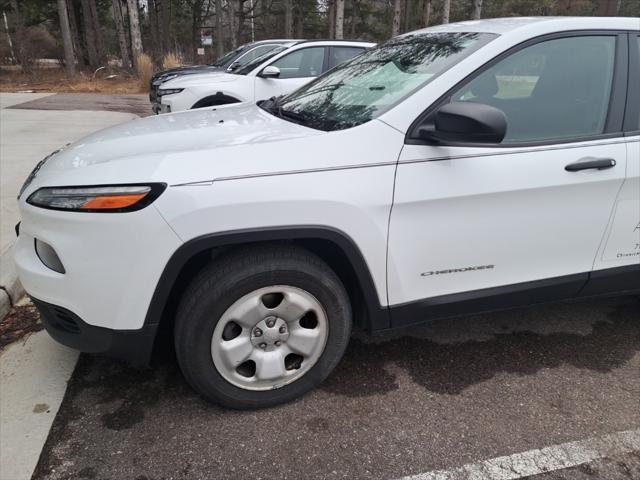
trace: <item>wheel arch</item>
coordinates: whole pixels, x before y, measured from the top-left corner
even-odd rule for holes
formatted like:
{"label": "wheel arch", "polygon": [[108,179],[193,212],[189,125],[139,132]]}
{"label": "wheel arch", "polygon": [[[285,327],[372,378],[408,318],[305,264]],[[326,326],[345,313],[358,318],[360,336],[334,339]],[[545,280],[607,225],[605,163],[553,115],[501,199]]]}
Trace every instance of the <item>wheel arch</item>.
{"label": "wheel arch", "polygon": [[214,94],[205,96],[197,101],[190,109],[201,108],[211,106],[224,105],[236,103],[241,103],[241,100],[234,96],[219,91]]}
{"label": "wheel arch", "polygon": [[178,303],[191,278],[214,258],[230,249],[242,246],[270,243],[290,243],[306,249],[318,255],[333,269],[343,282],[349,294],[354,312],[354,324],[368,331],[375,331],[389,328],[390,321],[387,307],[382,306],[370,271],[362,254],[356,244],[347,234],[334,228],[322,226],[298,226],[261,229],[251,229],[205,235],[192,239],[181,246],[168,261],[157,284],[147,311],[144,325],[156,325],[166,330],[172,323]]}

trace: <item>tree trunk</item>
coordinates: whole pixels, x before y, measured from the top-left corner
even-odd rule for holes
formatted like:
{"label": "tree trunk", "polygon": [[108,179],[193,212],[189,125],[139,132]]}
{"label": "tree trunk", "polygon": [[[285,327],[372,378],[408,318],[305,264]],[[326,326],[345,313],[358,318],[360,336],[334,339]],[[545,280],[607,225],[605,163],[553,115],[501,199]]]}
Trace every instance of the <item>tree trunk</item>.
{"label": "tree trunk", "polygon": [[335,14],[336,17],[335,22],[335,39],[344,39],[344,0],[336,0],[335,5],[336,3]]}
{"label": "tree trunk", "polygon": [[231,44],[231,48],[235,50],[238,46],[239,42],[239,30],[237,21],[238,17],[236,10],[235,0],[228,0],[228,7],[229,25]]}
{"label": "tree trunk", "polygon": [[158,15],[157,6],[155,0],[147,0],[148,10],[149,29],[151,38],[151,44],[152,56],[154,60],[159,61],[161,56],[161,48],[159,36]]}
{"label": "tree trunk", "polygon": [[[199,59],[197,53],[197,49],[200,45],[200,41],[201,33],[200,29],[202,25],[202,16],[203,0],[195,0],[193,4],[192,15],[192,34],[191,36],[192,40],[191,51],[191,55],[194,59],[194,63],[199,63]],[[211,33],[209,29],[207,33]]]}
{"label": "tree trunk", "polygon": [[139,58],[143,52],[139,20],[139,11],[138,0],[127,0],[128,6],[129,21],[131,41],[131,48],[133,64],[135,70],[138,71],[139,65]]}
{"label": "tree trunk", "polygon": [[216,49],[218,59],[224,55],[224,37],[222,11],[222,0],[215,0],[215,19],[216,41]]}
{"label": "tree trunk", "polygon": [[482,4],[483,0],[473,0],[473,13],[472,18],[475,19],[479,19],[481,18],[481,14]]}
{"label": "tree trunk", "polygon": [[161,55],[165,55],[170,51],[171,47],[170,17],[170,0],[160,0],[160,11],[159,34],[159,40],[161,51]]}
{"label": "tree trunk", "polygon": [[68,77],[72,78],[75,77],[76,72],[75,65],[75,56],[74,54],[68,15],[66,0],[57,0],[58,11],[65,58],[65,65]]}
{"label": "tree trunk", "polygon": [[284,10],[284,38],[290,39],[293,38],[293,4],[292,0],[284,0],[283,4]]}
{"label": "tree trunk", "polygon": [[96,4],[96,0],[89,0],[88,3],[89,11],[93,27],[95,42],[95,46],[97,54],[98,62],[100,64],[102,64],[105,58],[105,51],[103,38],[101,26],[98,16]]}
{"label": "tree trunk", "polygon": [[27,48],[26,30],[22,13],[19,8],[17,0],[11,0],[10,3],[12,9],[11,22],[14,28],[14,51],[16,60],[24,72],[31,72],[31,60],[28,53]]}
{"label": "tree trunk", "polygon": [[82,14],[83,21],[84,41],[88,57],[89,65],[94,69],[100,66],[100,61],[96,45],[96,38],[91,11],[90,2],[92,0],[81,0]]}
{"label": "tree trunk", "polygon": [[391,37],[397,36],[400,32],[401,17],[402,5],[402,0],[394,0],[394,8],[392,26],[392,30]]}
{"label": "tree trunk", "polygon": [[335,3],[336,0],[329,0],[328,17],[329,34],[328,37],[330,39],[334,39],[335,37],[336,17],[335,13],[336,8]]}
{"label": "tree trunk", "polygon": [[349,36],[352,40],[356,38],[356,31],[359,19],[361,16],[361,11],[359,2],[353,0],[352,5],[352,13],[350,21],[350,29]]}
{"label": "tree trunk", "polygon": [[404,5],[403,26],[402,28],[404,32],[410,31],[411,22],[412,6],[412,0],[405,0]]}
{"label": "tree trunk", "polygon": [[121,0],[112,0],[113,13],[116,29],[123,68],[127,69],[131,67],[131,63],[127,41],[127,38],[124,26],[124,17],[123,17]]}
{"label": "tree trunk", "polygon": [[304,37],[304,18],[305,14],[304,10],[304,6],[302,2],[297,2],[294,10],[295,38],[299,39]]}
{"label": "tree trunk", "polygon": [[450,8],[451,0],[444,0],[443,5],[442,23],[444,24],[448,24],[449,23],[450,15]]}
{"label": "tree trunk", "polygon": [[618,14],[619,4],[618,0],[599,0],[598,5],[597,16],[615,16]]}
{"label": "tree trunk", "polygon": [[431,4],[432,0],[423,0],[422,17],[421,22],[421,26],[425,28],[429,26],[430,19],[431,15],[431,10],[432,6]]}
{"label": "tree trunk", "polygon": [[236,23],[238,30],[238,44],[240,44],[242,37],[242,33],[244,29],[245,25],[245,19],[244,0],[237,0],[237,8],[236,10],[237,14],[237,18]]}
{"label": "tree trunk", "polygon": [[86,65],[86,53],[81,40],[79,30],[76,11],[75,0],[67,0],[67,10],[73,46],[78,66],[82,66]]}

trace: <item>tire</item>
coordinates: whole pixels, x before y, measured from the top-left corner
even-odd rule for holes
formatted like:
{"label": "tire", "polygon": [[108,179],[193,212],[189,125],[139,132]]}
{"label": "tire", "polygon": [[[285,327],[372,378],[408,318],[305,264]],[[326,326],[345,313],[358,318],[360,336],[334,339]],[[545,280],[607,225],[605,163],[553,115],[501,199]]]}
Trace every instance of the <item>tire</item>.
{"label": "tire", "polygon": [[318,386],[331,372],[342,358],[350,337],[352,321],[348,296],[340,279],[319,257],[299,247],[277,245],[242,248],[233,251],[206,267],[189,285],[178,308],[174,334],[177,358],[181,369],[189,384],[202,396],[220,405],[235,409],[255,409],[273,406],[293,400]]}

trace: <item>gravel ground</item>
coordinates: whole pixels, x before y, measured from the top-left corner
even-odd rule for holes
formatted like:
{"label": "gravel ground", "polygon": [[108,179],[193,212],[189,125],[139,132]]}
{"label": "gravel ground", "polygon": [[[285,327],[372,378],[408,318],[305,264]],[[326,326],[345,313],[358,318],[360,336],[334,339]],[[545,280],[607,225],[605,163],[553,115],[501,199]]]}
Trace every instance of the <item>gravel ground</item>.
{"label": "gravel ground", "polygon": [[[263,478],[392,478],[456,466],[584,438],[640,428],[640,297],[620,297],[580,303],[550,305],[437,322],[392,336],[373,338],[355,335],[341,364],[320,389],[289,405],[255,412],[228,411],[202,401],[185,383],[171,353],[164,353],[150,370],[138,370],[108,359],[82,355],[34,475],[34,479],[98,478],[102,479]],[[638,478],[638,453],[539,476],[536,479]]]}
{"label": "gravel ground", "polygon": [[43,329],[42,325],[39,321],[39,316],[36,308],[30,301],[24,301],[12,308],[5,318],[0,321],[0,351],[8,345],[23,338],[25,336]]}

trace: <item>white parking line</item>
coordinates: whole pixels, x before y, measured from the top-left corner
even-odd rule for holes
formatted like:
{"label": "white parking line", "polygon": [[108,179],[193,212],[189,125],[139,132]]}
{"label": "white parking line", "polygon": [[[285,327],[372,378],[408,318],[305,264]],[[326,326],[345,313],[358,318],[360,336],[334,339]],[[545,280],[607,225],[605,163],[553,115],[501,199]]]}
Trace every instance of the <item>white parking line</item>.
{"label": "white parking line", "polygon": [[640,450],[640,430],[630,430],[609,435],[571,442],[496,458],[447,470],[438,470],[405,477],[400,480],[513,480],[552,471],[573,467],[606,457]]}

